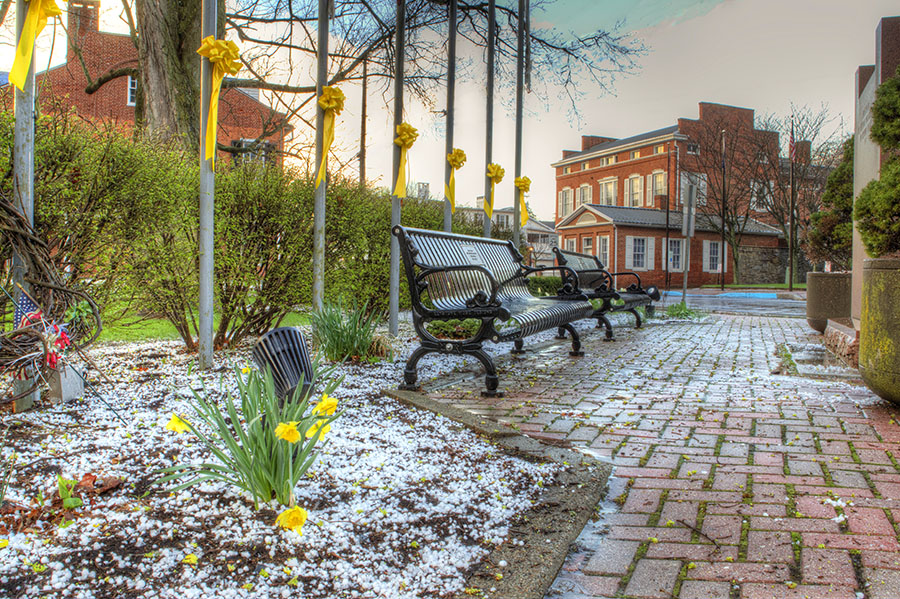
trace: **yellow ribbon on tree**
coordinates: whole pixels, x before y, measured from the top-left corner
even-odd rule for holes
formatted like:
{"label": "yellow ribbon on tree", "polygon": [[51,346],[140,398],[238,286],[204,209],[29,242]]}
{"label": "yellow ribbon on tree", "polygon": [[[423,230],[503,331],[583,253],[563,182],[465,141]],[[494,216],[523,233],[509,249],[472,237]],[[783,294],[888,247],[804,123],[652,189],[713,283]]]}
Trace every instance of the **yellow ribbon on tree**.
{"label": "yellow ribbon on tree", "polygon": [[212,68],[211,87],[208,116],[204,144],[204,159],[215,159],[218,104],[221,85],[226,74],[234,75],[240,70],[239,49],[233,41],[217,40],[212,36],[208,36],[202,40],[202,44],[197,53],[209,59]]}
{"label": "yellow ribbon on tree", "polygon": [[505,171],[500,165],[494,163],[490,163],[487,168],[487,177],[491,179],[491,191],[489,201],[485,201],[484,206],[484,210],[490,220],[492,217],[493,207],[494,203],[495,189],[496,184],[500,183],[504,177]]}
{"label": "yellow ribbon on tree", "polygon": [[399,146],[401,151],[396,183],[393,195],[399,198],[406,198],[406,172],[407,152],[413,145],[418,135],[417,129],[404,122],[396,127],[397,136],[393,142]]}
{"label": "yellow ribbon on tree", "polygon": [[523,227],[527,224],[529,217],[527,208],[524,196],[530,189],[531,180],[526,176],[516,177],[514,182],[515,186],[519,191],[520,213],[520,226]]}
{"label": "yellow ribbon on tree", "polygon": [[35,40],[47,23],[49,18],[61,16],[61,11],[54,0],[31,0],[24,21],[20,37],[17,44],[15,58],[8,77],[9,81],[21,91],[24,91],[24,87],[33,56]]}
{"label": "yellow ribbon on tree", "polygon": [[318,101],[319,106],[324,110],[323,141],[322,156],[321,162],[315,184],[316,189],[325,178],[327,158],[330,148],[334,141],[335,125],[335,116],[340,114],[344,106],[345,96],[343,92],[336,86],[324,86]]}
{"label": "yellow ribbon on tree", "polygon": [[449,181],[445,188],[445,195],[450,203],[451,209],[451,213],[455,213],[455,172],[465,164],[467,158],[465,152],[458,148],[454,148],[452,152],[447,155],[447,160],[451,167],[451,171]]}

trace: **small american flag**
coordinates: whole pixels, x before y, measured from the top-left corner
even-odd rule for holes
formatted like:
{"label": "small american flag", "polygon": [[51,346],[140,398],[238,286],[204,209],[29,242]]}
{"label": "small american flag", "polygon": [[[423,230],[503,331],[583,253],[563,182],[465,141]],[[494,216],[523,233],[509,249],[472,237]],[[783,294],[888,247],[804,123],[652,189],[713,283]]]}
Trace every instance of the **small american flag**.
{"label": "small american flag", "polygon": [[42,318],[42,311],[27,294],[22,293],[20,297],[14,312],[14,324],[16,328],[23,328],[37,322],[40,322]]}
{"label": "small american flag", "polygon": [[790,162],[792,163],[796,161],[796,152],[794,132],[794,124],[792,118],[791,123],[791,129],[789,143],[789,152]]}

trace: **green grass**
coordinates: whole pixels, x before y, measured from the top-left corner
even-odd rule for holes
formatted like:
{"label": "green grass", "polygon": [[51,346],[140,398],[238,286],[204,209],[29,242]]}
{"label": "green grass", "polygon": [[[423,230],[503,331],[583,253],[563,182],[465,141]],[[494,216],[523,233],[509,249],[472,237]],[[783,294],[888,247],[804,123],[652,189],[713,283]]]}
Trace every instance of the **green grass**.
{"label": "green grass", "polygon": [[[135,316],[127,316],[111,324],[105,324],[99,340],[101,342],[138,342],[154,340],[163,340],[180,339],[179,335],[173,325],[163,318],[139,318]],[[299,326],[309,324],[309,318],[307,314],[291,312],[281,321],[280,326]],[[218,323],[217,317],[214,326]]]}
{"label": "green grass", "polygon": [[[776,284],[726,284],[725,287],[729,289],[782,289],[787,290],[789,286],[785,283],[780,283]],[[794,283],[793,288],[796,290],[806,290],[806,283]],[[715,284],[711,284],[707,285],[703,285],[702,288],[711,288],[709,289],[721,288],[721,285]]]}

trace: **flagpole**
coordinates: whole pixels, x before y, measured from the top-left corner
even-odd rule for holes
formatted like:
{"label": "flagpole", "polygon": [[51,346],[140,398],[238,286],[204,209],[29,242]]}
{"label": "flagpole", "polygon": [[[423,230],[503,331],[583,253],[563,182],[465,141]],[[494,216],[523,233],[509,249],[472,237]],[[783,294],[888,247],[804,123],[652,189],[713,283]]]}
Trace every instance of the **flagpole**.
{"label": "flagpole", "polygon": [[[215,155],[215,147],[211,158],[205,159],[203,141],[206,137],[207,128],[217,126],[216,122],[210,122],[208,117],[212,84],[212,69],[209,58],[201,57],[201,136],[200,150],[199,231],[199,309],[198,354],[199,366],[202,371],[213,368],[213,312],[214,276],[214,172],[213,163]],[[213,0],[202,0],[202,26],[201,37],[216,36],[217,22],[217,9]]]}
{"label": "flagpole", "polygon": [[[453,171],[453,167],[446,158],[453,151],[454,135],[455,91],[456,63],[457,13],[458,0],[449,0],[449,7],[448,56],[446,122],[446,139],[444,163],[445,167],[445,189],[448,188]],[[445,197],[444,208],[444,232],[452,232],[452,213],[449,198]]]}
{"label": "flagpole", "polygon": [[[34,225],[34,60],[32,60],[22,90],[15,88],[14,99],[15,119],[13,163],[13,190],[14,204],[25,217],[30,225]],[[28,3],[19,0],[16,4],[16,41],[21,37],[25,22]],[[35,401],[41,399],[38,389],[15,401],[13,408],[14,412],[20,412],[29,409]],[[24,283],[24,262],[21,256],[14,253],[12,262],[13,280],[20,284]],[[34,379],[30,381],[17,381],[14,385],[14,393],[19,394],[35,383]]]}
{"label": "flagpole", "polygon": [[[393,141],[399,126],[403,121],[403,96],[405,52],[405,22],[406,0],[397,0],[396,20],[394,91],[394,126],[390,136]],[[399,243],[396,236],[390,234],[391,242],[391,248],[389,282],[389,331],[392,336],[396,336],[399,331]],[[401,223],[401,205],[400,198],[393,194],[391,201],[391,230]],[[399,173],[401,154],[401,149],[399,145],[393,143],[393,160],[392,189],[395,189]]]}
{"label": "flagpole", "polygon": [[789,148],[790,174],[789,222],[788,257],[788,291],[793,292],[794,266],[794,230],[795,224],[794,220],[795,198],[794,164],[795,152],[794,125],[793,114],[791,117],[791,126]]}
{"label": "flagpole", "polygon": [[[487,166],[492,163],[493,121],[494,86],[494,68],[495,22],[496,18],[495,7],[495,0],[489,0],[488,6],[487,67],[486,94],[486,125],[484,178],[485,182],[484,193],[484,205],[491,201],[492,180],[487,174]],[[491,237],[492,220],[485,211],[483,215],[483,237]],[[490,210],[494,210],[493,204]]]}
{"label": "flagpole", "polygon": [[[526,0],[519,0],[518,15],[517,48],[516,75],[516,102],[515,125],[515,161],[514,166],[515,178],[521,177],[523,134],[524,69],[525,23]],[[521,220],[520,211],[519,190],[514,184],[513,189],[514,194],[513,205],[513,243],[517,249],[520,245],[520,236]]]}
{"label": "flagpole", "polygon": [[[313,250],[313,272],[312,291],[313,309],[322,310],[324,300],[324,269],[326,196],[328,179],[327,174],[314,191]],[[327,85],[328,71],[329,15],[330,4],[329,0],[318,0],[318,16],[317,71],[316,92],[317,98],[322,96],[323,87]],[[321,165],[324,149],[325,110],[316,102],[316,166]]]}

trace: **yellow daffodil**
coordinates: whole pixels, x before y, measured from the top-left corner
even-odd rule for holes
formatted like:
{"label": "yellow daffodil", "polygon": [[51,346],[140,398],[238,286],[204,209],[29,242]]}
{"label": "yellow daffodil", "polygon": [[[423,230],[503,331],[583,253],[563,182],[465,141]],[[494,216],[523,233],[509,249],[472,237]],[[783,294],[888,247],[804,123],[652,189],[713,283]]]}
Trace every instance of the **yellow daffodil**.
{"label": "yellow daffodil", "polygon": [[302,536],[302,528],[306,521],[308,516],[308,512],[299,506],[295,506],[284,511],[277,517],[275,524],[286,529],[292,530]]}
{"label": "yellow daffodil", "polygon": [[321,433],[320,438],[324,437],[325,434],[331,430],[330,425],[326,424],[324,425],[320,422],[315,422],[308,430],[306,434],[306,438],[310,438],[314,437],[321,427]]}
{"label": "yellow daffodil", "polygon": [[9,541],[6,539],[0,539],[0,549],[5,548],[9,545]]}
{"label": "yellow daffodil", "polygon": [[194,554],[192,553],[187,555],[182,559],[182,563],[188,564],[191,565],[196,565],[198,562],[198,557]]}
{"label": "yellow daffodil", "polygon": [[300,434],[297,429],[298,422],[294,421],[286,423],[281,423],[276,427],[275,432],[276,437],[284,440],[290,443],[297,443],[300,439]]}
{"label": "yellow daffodil", "polygon": [[312,410],[313,414],[317,414],[331,416],[336,412],[337,404],[337,399],[331,397],[326,394],[323,394],[320,400]]}
{"label": "yellow daffodil", "polygon": [[186,432],[190,430],[190,428],[185,420],[178,416],[177,414],[173,413],[169,421],[165,427],[168,430],[178,433]]}

